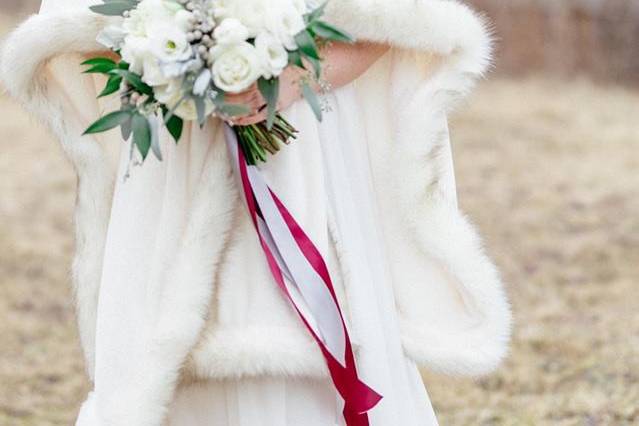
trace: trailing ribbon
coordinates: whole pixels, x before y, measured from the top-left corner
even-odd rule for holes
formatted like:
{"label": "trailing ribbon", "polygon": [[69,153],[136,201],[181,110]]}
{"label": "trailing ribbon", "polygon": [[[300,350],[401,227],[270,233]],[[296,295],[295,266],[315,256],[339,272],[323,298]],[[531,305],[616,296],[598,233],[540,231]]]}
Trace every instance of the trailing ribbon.
{"label": "trailing ribbon", "polygon": [[240,147],[235,132],[229,125],[225,125],[225,138],[236,172],[240,179],[247,207],[254,225],[271,272],[276,282],[295,309],[304,324],[320,348],[325,359],[333,382],[338,392],[344,400],[344,416],[347,426],[369,426],[368,413],[383,398],[359,379],[352,346],[342,312],[326,265],[319,251],[274,192],[268,186],[256,166],[249,165]]}

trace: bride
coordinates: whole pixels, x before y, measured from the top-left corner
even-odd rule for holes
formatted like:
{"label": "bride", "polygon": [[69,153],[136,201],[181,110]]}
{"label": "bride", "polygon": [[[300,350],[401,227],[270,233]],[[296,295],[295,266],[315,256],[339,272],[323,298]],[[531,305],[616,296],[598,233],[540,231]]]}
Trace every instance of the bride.
{"label": "bride", "polygon": [[[484,253],[477,232],[458,209],[446,116],[467,93],[489,65],[491,40],[482,19],[464,5],[452,0],[330,0],[325,19],[353,34],[359,41],[353,45],[331,44],[323,49],[326,73],[321,90],[326,114],[321,124],[300,97],[298,71],[285,71],[279,108],[300,132],[298,140],[260,166],[266,179],[318,247],[327,262],[351,333],[360,376],[384,398],[369,412],[344,421],[343,405],[330,380],[320,352],[273,281],[241,198],[223,138],[223,125],[217,119],[188,129],[177,146],[167,134],[162,137],[163,162],[151,158],[141,167],[129,167],[128,144],[115,133],[81,137],[85,127],[113,104],[95,97],[104,81],[81,72],[79,62],[100,50],[95,37],[108,20],[87,10],[92,0],[44,0],[40,14],[30,18],[7,39],[2,50],[2,78],[11,93],[55,133],[77,173],[76,246],[73,276],[78,322],[88,375],[95,387],[80,410],[78,426],[197,426],[201,425],[266,426],[328,425],[421,426],[437,424],[417,366],[455,375],[483,375],[496,367],[506,353],[510,330],[510,312],[496,268]],[[254,89],[233,97],[254,110],[235,124],[260,122],[263,100]]]}

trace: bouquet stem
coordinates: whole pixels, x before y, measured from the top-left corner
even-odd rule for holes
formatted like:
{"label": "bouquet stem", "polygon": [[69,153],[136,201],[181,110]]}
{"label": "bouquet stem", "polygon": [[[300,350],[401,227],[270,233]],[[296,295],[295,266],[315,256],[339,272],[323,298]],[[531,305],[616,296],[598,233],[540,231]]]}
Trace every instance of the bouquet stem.
{"label": "bouquet stem", "polygon": [[298,131],[284,118],[278,113],[271,128],[269,129],[266,122],[259,123],[247,126],[236,126],[233,128],[238,138],[239,144],[249,165],[255,165],[259,162],[267,162],[267,154],[275,155],[281,148],[282,144],[288,145],[292,139],[296,139]]}

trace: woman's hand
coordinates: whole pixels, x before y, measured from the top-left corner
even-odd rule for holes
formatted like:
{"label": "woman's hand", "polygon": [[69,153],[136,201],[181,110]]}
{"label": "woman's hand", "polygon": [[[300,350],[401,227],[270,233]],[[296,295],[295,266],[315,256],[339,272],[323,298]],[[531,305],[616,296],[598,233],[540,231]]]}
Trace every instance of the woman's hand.
{"label": "woman's hand", "polygon": [[[332,43],[321,50],[322,57],[323,79],[331,89],[336,89],[350,83],[361,75],[388,50],[389,46],[368,42],[359,42],[354,44]],[[267,116],[266,103],[255,84],[245,92],[234,95],[227,95],[226,100],[230,103],[248,106],[251,110],[249,114],[232,119],[232,124],[245,126],[265,121]],[[294,66],[288,66],[280,77],[280,93],[276,109],[280,111],[287,108],[302,97],[300,79],[311,79],[308,71]],[[312,88],[319,93],[320,89],[315,83]]]}
{"label": "woman's hand", "polygon": [[[267,105],[256,84],[255,84],[246,91],[238,94],[228,94],[225,99],[227,103],[242,105],[248,107],[251,111],[246,115],[234,118],[230,121],[235,125],[245,126],[258,123],[266,120],[267,116]],[[280,91],[276,108],[277,112],[287,108],[302,97],[300,86],[300,79],[303,78],[306,71],[296,67],[289,66],[280,76]]]}

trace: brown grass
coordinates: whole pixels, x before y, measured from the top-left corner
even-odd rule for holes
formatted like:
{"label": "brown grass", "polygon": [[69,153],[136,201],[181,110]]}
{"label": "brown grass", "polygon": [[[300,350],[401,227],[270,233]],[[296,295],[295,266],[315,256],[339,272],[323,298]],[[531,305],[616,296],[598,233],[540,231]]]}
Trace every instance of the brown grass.
{"label": "brown grass", "polygon": [[[497,374],[480,380],[452,379],[425,374],[427,384],[443,425],[629,425],[639,423],[639,374],[636,370],[639,353],[639,172],[639,94],[612,87],[597,87],[583,81],[564,83],[536,79],[525,81],[500,80],[484,84],[453,124],[461,204],[479,226],[508,283],[517,320],[512,356]],[[87,388],[75,327],[69,285],[74,177],[56,144],[13,103],[0,96],[0,346],[0,425],[70,425]]]}

